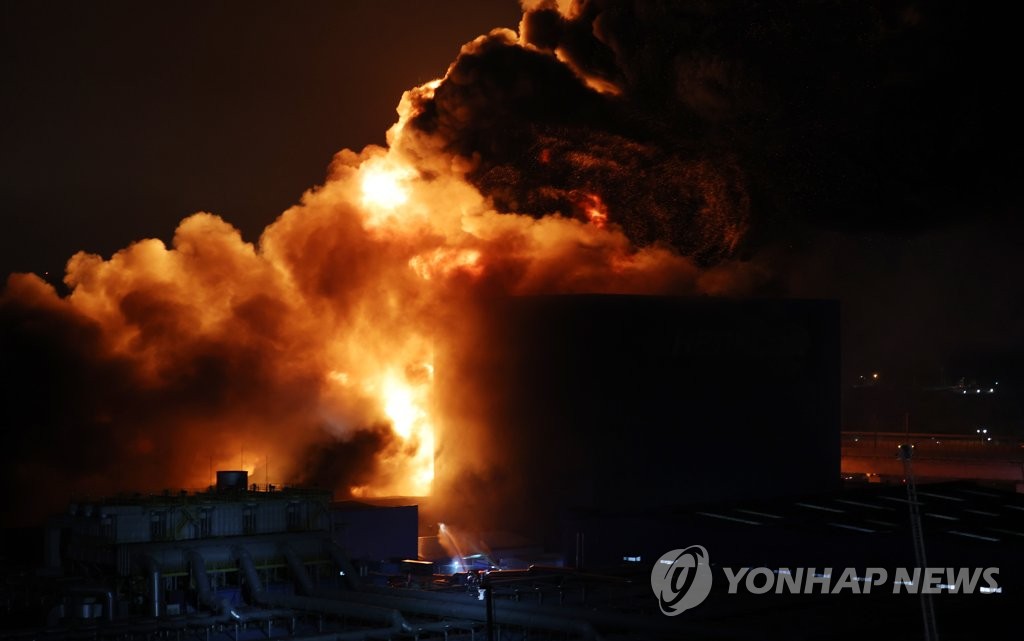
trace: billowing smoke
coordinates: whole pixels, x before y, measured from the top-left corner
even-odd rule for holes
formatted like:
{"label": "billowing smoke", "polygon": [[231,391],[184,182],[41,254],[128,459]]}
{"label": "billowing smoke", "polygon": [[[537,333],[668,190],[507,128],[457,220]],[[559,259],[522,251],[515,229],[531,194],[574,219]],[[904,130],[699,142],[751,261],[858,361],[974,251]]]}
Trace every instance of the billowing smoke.
{"label": "billowing smoke", "polygon": [[6,485],[37,488],[5,505],[11,518],[33,518],[73,492],[94,495],[126,490],[206,487],[217,468],[248,468],[254,482],[321,484],[349,497],[428,493],[436,474],[486,478],[486,427],[472,420],[488,395],[451,371],[437,373],[458,395],[437,399],[434,364],[458,367],[449,354],[481,341],[478,311],[496,296],[551,293],[743,294],[764,283],[764,249],[808,220],[839,228],[868,210],[878,181],[898,180],[913,162],[898,158],[876,175],[857,156],[877,142],[859,138],[864,121],[880,117],[875,87],[885,44],[913,26],[913,16],[890,16],[861,3],[817,4],[589,1],[562,6],[542,2],[529,6],[518,33],[499,29],[466,45],[443,79],[412,89],[403,96],[387,147],[338,152],[325,181],[267,227],[255,245],[215,214],[199,213],[182,220],[169,247],[159,240],[141,240],[105,259],[82,251],[67,262],[66,297],[32,273],[11,275],[0,301],[4,426],[16,457],[3,465]]}
{"label": "billowing smoke", "polygon": [[[5,477],[19,486],[38,488],[32,502],[52,508],[45,494],[102,494],[120,490],[205,487],[216,469],[243,467],[257,483],[305,482],[325,485],[347,496],[429,493],[442,438],[467,438],[456,414],[443,415],[432,394],[434,365],[455,342],[474,339],[474,305],[495,295],[576,292],[694,293],[722,289],[725,271],[705,270],[666,243],[633,243],[614,218],[614,193],[591,190],[585,182],[564,191],[577,201],[563,210],[501,213],[466,177],[473,163],[451,145],[451,131],[421,127],[438,96],[463,77],[458,63],[445,81],[413,89],[402,99],[399,121],[389,133],[389,147],[339,152],[325,182],[267,228],[256,245],[243,241],[237,229],[213,214],[199,213],[181,221],[169,248],[158,240],[141,240],[106,259],[83,252],[69,259],[65,281],[71,293],[63,297],[35,274],[11,275],[1,306],[6,379],[17,381],[5,394],[5,424],[12,425],[19,459],[6,466]],[[520,47],[507,32],[467,45],[460,62],[487,53],[495,43],[533,58],[545,55]],[[684,169],[676,181],[702,210],[706,196],[686,178],[701,178],[700,162],[672,160]],[[711,238],[705,256],[720,254],[720,239]],[[595,149],[596,172],[613,171]],[[564,71],[579,93],[598,95]],[[554,164],[566,150],[562,141],[551,151]],[[459,467],[450,447],[446,465]]]}
{"label": "billowing smoke", "polygon": [[952,222],[964,212],[951,203],[975,210],[1001,198],[1000,182],[1014,174],[999,142],[1013,122],[1005,83],[1009,30],[999,19],[957,5],[911,2],[802,2],[594,0],[572,1],[527,1],[518,44],[510,33],[493,33],[462,54],[415,124],[443,136],[449,149],[472,161],[468,178],[502,210],[543,214],[586,210],[581,191],[600,195],[612,218],[636,245],[664,242],[705,265],[730,256],[751,257],[771,245],[800,243],[822,230],[845,232],[919,232]]}
{"label": "billowing smoke", "polygon": [[636,245],[664,244],[706,265],[734,254],[748,229],[749,204],[744,177],[730,151],[701,143],[690,129],[700,123],[683,113],[681,120],[654,118],[608,81],[595,86],[560,59],[555,50],[539,47],[531,38],[536,14],[528,14],[524,21],[525,47],[513,32],[500,29],[467,45],[432,98],[421,103],[412,125],[445,141],[445,150],[456,153],[469,164],[468,178],[503,211],[522,212],[539,217],[558,213],[586,220],[604,214]]}

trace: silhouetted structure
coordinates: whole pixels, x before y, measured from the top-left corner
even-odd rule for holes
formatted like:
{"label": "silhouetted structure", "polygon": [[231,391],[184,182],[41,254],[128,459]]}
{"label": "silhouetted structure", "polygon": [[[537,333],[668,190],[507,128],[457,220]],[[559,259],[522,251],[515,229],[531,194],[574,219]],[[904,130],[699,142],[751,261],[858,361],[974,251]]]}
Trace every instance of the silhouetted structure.
{"label": "silhouetted structure", "polygon": [[[494,460],[495,473],[482,484],[476,506],[496,502],[500,519],[553,544],[560,512],[566,509],[662,508],[723,500],[775,497],[836,489],[840,481],[839,410],[840,404],[838,303],[827,301],[757,300],[588,295],[514,298],[496,302],[480,325],[489,329],[459,357],[459,368],[470,369],[479,389],[492,390],[483,421],[492,436],[487,460]],[[457,490],[473,496],[474,483],[463,483]]]}

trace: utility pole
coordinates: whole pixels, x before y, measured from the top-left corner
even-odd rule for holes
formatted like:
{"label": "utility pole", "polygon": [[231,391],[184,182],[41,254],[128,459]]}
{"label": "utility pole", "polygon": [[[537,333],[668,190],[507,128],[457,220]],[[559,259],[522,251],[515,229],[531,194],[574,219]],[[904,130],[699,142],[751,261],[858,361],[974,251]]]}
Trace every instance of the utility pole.
{"label": "utility pole", "polygon": [[924,641],[939,641],[934,610],[931,594],[925,591],[923,583],[924,574],[927,567],[927,563],[921,522],[920,507],[917,496],[916,487],[911,464],[913,445],[905,443],[899,446],[899,457],[903,463],[905,484],[907,489],[907,497],[909,505],[911,529],[916,564],[920,570],[920,578],[917,578],[924,626]]}

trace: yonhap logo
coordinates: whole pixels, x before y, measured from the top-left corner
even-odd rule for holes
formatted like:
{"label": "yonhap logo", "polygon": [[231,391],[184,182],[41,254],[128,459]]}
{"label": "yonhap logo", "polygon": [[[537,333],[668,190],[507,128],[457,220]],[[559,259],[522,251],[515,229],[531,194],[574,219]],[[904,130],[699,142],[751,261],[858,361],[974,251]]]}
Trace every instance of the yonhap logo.
{"label": "yonhap logo", "polygon": [[677,549],[666,553],[655,563],[651,573],[651,585],[656,596],[662,613],[669,616],[674,616],[700,605],[709,594],[712,582],[712,574],[706,549],[699,545],[693,545],[683,549]]}
{"label": "yonhap logo", "polygon": [[[882,567],[848,568],[781,567],[776,569],[762,567],[720,567],[728,585],[725,595],[734,595],[742,591],[751,595],[780,594],[878,594],[880,588],[893,594],[1003,594],[997,578],[1001,570],[997,567],[954,568],[950,567],[897,567],[892,572]],[[711,591],[713,576],[708,551],[701,545],[692,545],[683,549],[672,550],[659,557],[651,571],[651,585],[662,613],[667,616],[676,616],[703,603]]]}

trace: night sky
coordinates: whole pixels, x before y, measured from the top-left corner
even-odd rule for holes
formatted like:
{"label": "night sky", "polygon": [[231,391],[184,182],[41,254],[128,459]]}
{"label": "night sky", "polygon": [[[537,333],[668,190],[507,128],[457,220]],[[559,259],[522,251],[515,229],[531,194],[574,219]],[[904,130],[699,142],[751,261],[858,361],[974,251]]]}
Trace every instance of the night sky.
{"label": "night sky", "polygon": [[[565,69],[556,73],[530,56],[480,55],[459,68],[468,82],[450,84],[415,125],[446,138],[449,151],[480,159],[469,179],[500,208],[541,216],[563,208],[575,193],[565,181],[592,179],[618,222],[636,244],[665,243],[709,266],[728,259],[760,275],[743,295],[840,299],[843,306],[843,374],[847,383],[876,370],[897,385],[937,385],[967,379],[1021,381],[1024,364],[1024,303],[1018,107],[1010,98],[1018,74],[1013,21],[999,11],[954,3],[592,3],[578,21],[559,21],[553,12],[533,13],[528,40],[541,50],[559,46],[580,70],[625,88],[621,100],[566,88]],[[402,91],[442,75],[463,44],[495,27],[516,28],[523,13],[516,2],[446,1],[84,3],[15,1],[2,5],[2,170],[0,174],[0,273],[35,272],[59,288],[66,260],[81,249],[107,257],[136,240],[153,236],[168,242],[179,220],[198,210],[220,214],[251,242],[307,189],[322,183],[335,152],[383,143]],[[715,177],[742,185],[722,198],[741,204],[748,233],[735,245],[727,234],[710,244],[672,210],[690,196],[660,196],[656,188],[685,186],[692,173],[676,172],[678,158],[700,157]],[[519,162],[542,143],[556,149],[575,144],[597,156],[625,154],[633,143],[658,166],[631,190],[629,180],[609,181],[592,165],[564,166]],[[593,15],[607,44],[596,43]]]}
{"label": "night sky", "polygon": [[293,2],[11,2],[3,4],[3,130],[0,271],[50,272],[51,282],[58,283],[68,256],[83,248],[106,256],[144,236],[168,239],[180,219],[196,211],[212,211],[233,222],[250,242],[307,189],[323,182],[328,163],[338,150],[382,143],[403,90],[442,75],[463,43],[498,26],[515,27],[522,13],[516,2],[314,1]]}

